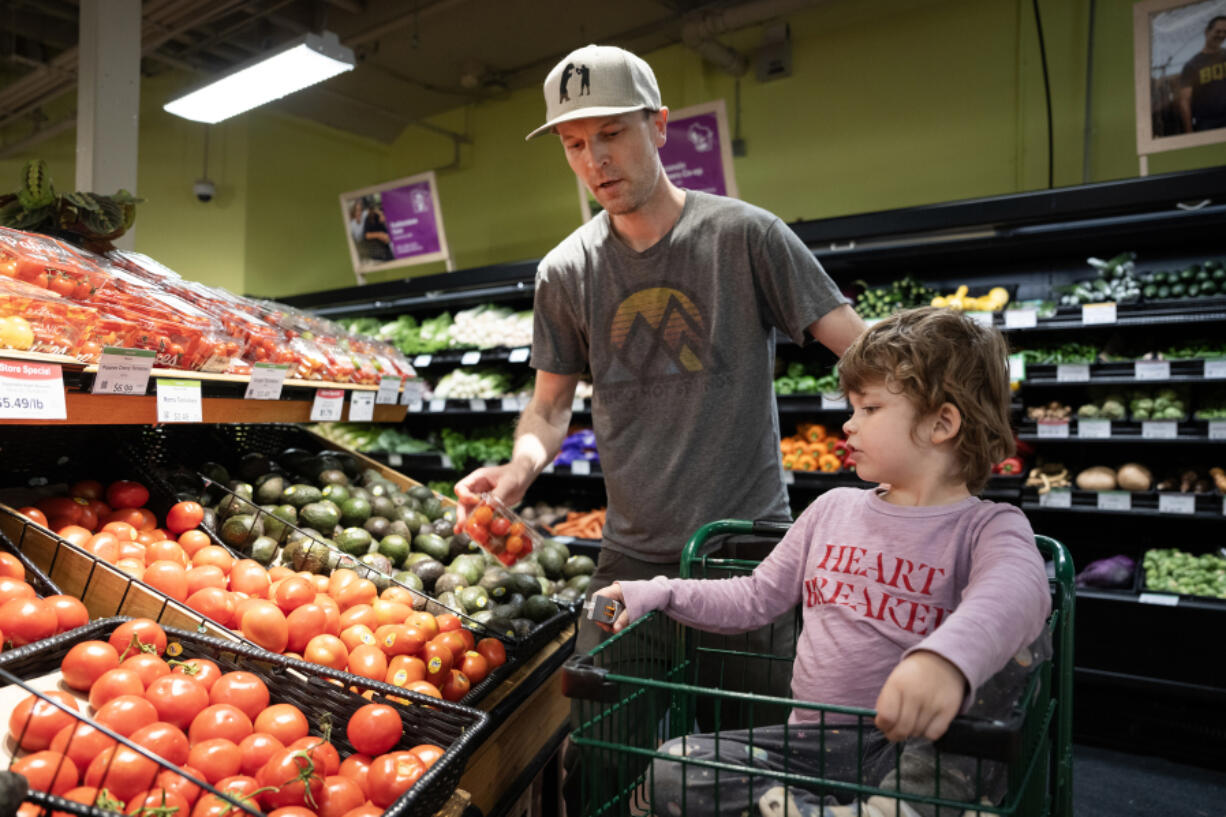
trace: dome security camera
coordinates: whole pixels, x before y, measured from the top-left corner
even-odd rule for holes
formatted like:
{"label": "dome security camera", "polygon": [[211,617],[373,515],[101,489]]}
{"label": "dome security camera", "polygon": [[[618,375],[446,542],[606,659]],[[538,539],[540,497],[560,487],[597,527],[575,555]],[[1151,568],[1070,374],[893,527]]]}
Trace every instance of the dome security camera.
{"label": "dome security camera", "polygon": [[193,185],[193,192],[196,198],[201,202],[208,202],[212,200],[216,193],[215,186],[213,182],[205,177],[196,181]]}

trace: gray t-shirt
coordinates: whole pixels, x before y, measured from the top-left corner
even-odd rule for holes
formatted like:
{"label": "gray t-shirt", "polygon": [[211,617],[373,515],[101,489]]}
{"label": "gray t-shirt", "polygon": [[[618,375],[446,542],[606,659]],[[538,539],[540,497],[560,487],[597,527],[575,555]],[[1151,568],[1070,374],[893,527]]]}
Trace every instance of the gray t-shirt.
{"label": "gray t-shirt", "polygon": [[801,344],[807,327],[846,300],[797,236],[776,215],[737,200],[687,190],[683,212],[671,231],[645,252],[635,252],[613,234],[605,212],[567,237],[542,260],[537,271],[532,367],[556,374],[579,374],[590,366],[594,385],[593,424],[608,494],[608,512],[603,545],[647,561],[676,562],[687,539],[704,523],[723,518],[790,520],[782,474],[778,417],[773,385],[776,328]]}

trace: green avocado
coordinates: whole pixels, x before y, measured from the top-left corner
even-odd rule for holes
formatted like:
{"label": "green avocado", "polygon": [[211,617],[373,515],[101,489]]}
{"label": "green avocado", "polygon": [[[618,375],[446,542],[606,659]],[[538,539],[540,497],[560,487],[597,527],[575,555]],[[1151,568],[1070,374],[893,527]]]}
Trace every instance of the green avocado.
{"label": "green avocado", "polygon": [[255,490],[255,500],[261,504],[279,504],[281,496],[287,486],[284,478],[276,474],[268,475],[260,481]]}
{"label": "green avocado", "polygon": [[523,616],[535,622],[540,623],[557,614],[559,608],[552,600],[545,596],[539,594],[528,597],[525,601],[521,611]]}
{"label": "green avocado", "polygon": [[563,574],[565,578],[570,579],[581,574],[591,575],[595,570],[595,563],[589,556],[577,555],[569,558],[563,565]]}
{"label": "green avocado", "polygon": [[352,497],[341,504],[341,524],[348,526],[361,526],[371,515],[371,505],[369,501],[360,497]]}
{"label": "green avocado", "polygon": [[435,534],[423,533],[416,536],[413,541],[413,550],[425,553],[434,559],[441,562],[449,557],[449,546],[446,540]]}
{"label": "green avocado", "polygon": [[369,552],[373,539],[370,533],[361,527],[348,527],[336,537],[336,544],[345,553],[357,556],[361,556]]}
{"label": "green avocado", "polygon": [[308,504],[320,501],[323,497],[321,491],[313,485],[300,483],[289,486],[282,494],[281,501],[301,509]]}
{"label": "green avocado", "polygon": [[339,507],[330,500],[319,500],[302,506],[298,513],[298,517],[304,524],[322,531],[331,531],[341,520],[341,512]]}
{"label": "green avocado", "polygon": [[350,490],[347,486],[338,484],[330,484],[322,489],[323,497],[337,504],[338,506],[350,498],[351,494]]}
{"label": "green avocado", "polygon": [[396,566],[403,564],[410,551],[410,543],[405,537],[395,534],[388,534],[381,539],[378,546],[378,552],[385,556]]}
{"label": "green avocado", "polygon": [[263,531],[263,524],[252,514],[236,514],[229,517],[223,522],[219,535],[222,542],[232,547],[245,548],[261,536]]}
{"label": "green avocado", "polygon": [[467,613],[472,614],[488,608],[490,604],[488,593],[484,588],[478,586],[476,587],[465,587],[457,592],[458,598]]}

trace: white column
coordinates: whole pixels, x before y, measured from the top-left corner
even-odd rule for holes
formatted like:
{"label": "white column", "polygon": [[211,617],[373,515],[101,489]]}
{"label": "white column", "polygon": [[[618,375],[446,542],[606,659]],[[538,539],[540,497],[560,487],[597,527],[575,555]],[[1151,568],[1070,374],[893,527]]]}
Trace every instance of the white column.
{"label": "white column", "polygon": [[[121,188],[137,195],[141,39],[141,0],[80,0],[76,173],[76,190],[111,195]],[[131,230],[114,243],[125,248],[132,248],[133,234]]]}

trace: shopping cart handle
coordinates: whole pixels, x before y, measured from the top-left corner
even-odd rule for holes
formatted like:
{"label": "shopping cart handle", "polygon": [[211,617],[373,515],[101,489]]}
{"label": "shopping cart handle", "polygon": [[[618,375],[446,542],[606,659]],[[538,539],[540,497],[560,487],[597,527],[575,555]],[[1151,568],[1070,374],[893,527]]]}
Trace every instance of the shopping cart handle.
{"label": "shopping cart handle", "polygon": [[791,523],[763,520],[757,520],[752,523],[752,533],[758,535],[776,537],[781,537],[789,531]]}
{"label": "shopping cart handle", "polygon": [[565,662],[562,669],[562,691],[564,695],[571,698],[609,703],[616,702],[620,697],[617,683],[605,680],[608,672],[606,668],[594,666],[592,655],[574,655]]}
{"label": "shopping cart handle", "polygon": [[959,716],[954,718],[944,735],[934,743],[939,751],[979,757],[1010,763],[1022,754],[1022,727],[1024,718],[1020,713],[1008,720],[987,719],[969,716]]}

